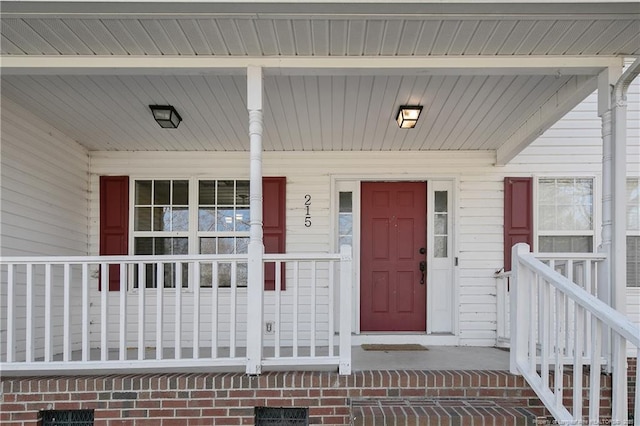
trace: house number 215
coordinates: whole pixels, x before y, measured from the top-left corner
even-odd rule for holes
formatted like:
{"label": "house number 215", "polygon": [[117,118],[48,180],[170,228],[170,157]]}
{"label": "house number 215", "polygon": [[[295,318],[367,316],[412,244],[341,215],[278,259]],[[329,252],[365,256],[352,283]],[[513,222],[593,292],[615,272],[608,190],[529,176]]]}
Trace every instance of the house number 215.
{"label": "house number 215", "polygon": [[311,203],[311,196],[310,194],[306,194],[304,198],[305,200],[304,204],[305,210],[305,217],[304,221],[305,227],[311,227],[312,224],[311,219],[310,211]]}

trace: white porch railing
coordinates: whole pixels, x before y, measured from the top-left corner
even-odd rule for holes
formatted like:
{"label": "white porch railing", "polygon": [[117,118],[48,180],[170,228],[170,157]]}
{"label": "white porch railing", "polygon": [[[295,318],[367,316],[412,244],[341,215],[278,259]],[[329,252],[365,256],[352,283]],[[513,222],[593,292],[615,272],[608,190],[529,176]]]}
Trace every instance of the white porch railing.
{"label": "white porch railing", "polygon": [[[264,291],[264,315],[260,324],[247,324],[246,255],[54,257],[4,258],[0,260],[1,287],[0,298],[0,360],[3,373],[28,374],[92,371],[156,371],[163,369],[175,371],[242,370],[246,365],[248,327],[258,327],[265,332],[262,351],[264,366],[336,365],[343,374],[350,374],[350,321],[340,322],[338,341],[334,336],[333,306],[337,303],[334,288],[338,284],[345,317],[350,318],[351,260],[347,252],[340,254],[265,255],[264,264],[276,262],[276,291]],[[109,287],[109,272],[118,274],[119,291],[99,291]],[[338,264],[340,268],[339,281],[335,278]],[[283,281],[280,264],[286,275]]]}
{"label": "white porch railing", "polygon": [[[640,330],[623,315],[613,309],[587,291],[535,257],[526,244],[517,244],[512,251],[513,267],[511,287],[511,373],[523,375],[541,400],[557,421],[569,424],[583,424],[583,396],[588,390],[588,424],[601,424],[600,400],[601,394],[600,382],[603,336],[610,336],[615,350],[625,354],[627,344],[633,346],[638,357],[640,350]],[[628,424],[627,391],[627,364],[618,365],[614,355],[612,369],[613,386],[611,424]],[[571,412],[565,405],[565,374],[571,374],[573,389]],[[635,425],[639,425],[640,393],[636,391],[635,404]],[[590,363],[588,385],[583,384],[583,368]],[[590,268],[584,268],[586,278],[594,278]],[[640,389],[640,376],[636,372],[635,383],[636,389]],[[594,291],[593,279],[586,279],[587,287]],[[553,372],[553,383],[550,383],[550,372]],[[565,368],[569,363],[572,368]]]}
{"label": "white porch railing", "polygon": [[[605,258],[605,254],[595,253],[535,253],[536,258],[563,276],[574,282],[591,294],[597,296],[599,276],[598,272]],[[510,335],[510,301],[509,290],[511,285],[512,275],[511,271],[506,272],[502,271],[496,273],[497,287],[497,347],[509,347]]]}

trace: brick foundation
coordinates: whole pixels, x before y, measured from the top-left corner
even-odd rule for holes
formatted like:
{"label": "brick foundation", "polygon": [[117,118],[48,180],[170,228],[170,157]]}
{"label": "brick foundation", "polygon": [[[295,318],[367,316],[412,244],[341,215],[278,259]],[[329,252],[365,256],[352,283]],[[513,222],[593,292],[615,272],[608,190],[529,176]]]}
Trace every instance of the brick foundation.
{"label": "brick foundation", "polygon": [[[165,374],[5,378],[2,382],[1,423],[7,426],[38,425],[40,410],[95,409],[95,426],[122,425],[253,425],[255,406],[284,407],[309,407],[310,424],[350,425],[352,421],[352,402],[385,398],[400,399],[509,399],[512,403],[526,408],[537,416],[547,415],[541,403],[522,378],[499,371],[366,371],[344,376],[328,372],[292,372],[268,373],[254,377],[238,374]],[[610,381],[604,375],[602,385],[609,388],[604,394],[610,395]]]}

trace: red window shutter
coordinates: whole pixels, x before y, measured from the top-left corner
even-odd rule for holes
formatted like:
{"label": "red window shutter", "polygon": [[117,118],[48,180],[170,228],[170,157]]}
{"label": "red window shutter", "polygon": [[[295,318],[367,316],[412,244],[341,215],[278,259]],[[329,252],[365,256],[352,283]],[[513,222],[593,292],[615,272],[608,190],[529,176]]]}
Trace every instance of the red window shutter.
{"label": "red window shutter", "polygon": [[504,255],[505,263],[504,267],[505,271],[511,271],[511,250],[514,244],[523,242],[533,246],[533,208],[532,185],[532,178],[506,177],[504,183]]}
{"label": "red window shutter", "polygon": [[[285,253],[286,249],[286,177],[263,177],[263,237],[265,249],[265,253]],[[275,290],[275,264],[266,264],[264,273],[265,285],[265,290]],[[281,289],[285,290],[284,263],[281,270],[282,284]]]}
{"label": "red window shutter", "polygon": [[[129,176],[100,176],[100,255],[128,255],[128,226],[129,214],[128,210],[129,202]],[[109,265],[109,291],[120,291],[120,268],[116,265]]]}

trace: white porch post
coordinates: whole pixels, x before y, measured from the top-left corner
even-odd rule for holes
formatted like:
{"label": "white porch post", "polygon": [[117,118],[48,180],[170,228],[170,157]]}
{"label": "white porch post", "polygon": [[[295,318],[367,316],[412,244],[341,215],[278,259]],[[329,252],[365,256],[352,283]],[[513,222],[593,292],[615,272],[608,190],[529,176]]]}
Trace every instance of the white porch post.
{"label": "white porch post", "polygon": [[[603,248],[607,254],[608,272],[608,288],[606,292],[611,306],[622,314],[626,314],[626,283],[627,279],[626,268],[626,155],[626,125],[627,89],[640,72],[640,60],[636,60],[614,84],[610,75],[608,79],[601,76],[599,84],[599,112],[602,117],[603,133]],[[626,341],[616,337],[611,343],[612,348],[610,355],[613,377],[613,396],[612,419],[626,419],[627,403],[627,387],[615,384],[626,383]]]}
{"label": "white porch post", "polygon": [[[612,137],[611,87],[620,74],[614,75],[616,70],[608,68],[599,75],[598,84],[598,114],[601,118],[602,139],[603,143],[602,172],[602,241],[598,251],[606,255],[598,270],[598,283],[597,296],[608,305],[612,305],[612,286],[611,265],[612,251],[611,247],[612,241],[612,216],[613,212],[612,203],[612,184],[613,180],[612,171]],[[603,339],[602,354],[607,361],[605,367],[610,373],[611,369],[611,345],[608,338],[609,334],[607,330],[603,330]]]}
{"label": "white porch post", "polygon": [[246,373],[252,375],[261,374],[262,350],[262,325],[264,273],[263,263],[264,247],[263,241],[262,202],[262,142],[263,122],[262,99],[262,68],[250,66],[247,69],[247,106],[249,114],[250,152],[250,239],[248,247],[247,332],[247,358]]}

